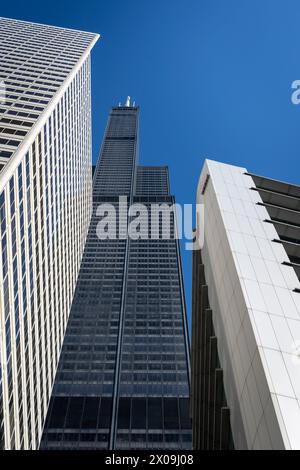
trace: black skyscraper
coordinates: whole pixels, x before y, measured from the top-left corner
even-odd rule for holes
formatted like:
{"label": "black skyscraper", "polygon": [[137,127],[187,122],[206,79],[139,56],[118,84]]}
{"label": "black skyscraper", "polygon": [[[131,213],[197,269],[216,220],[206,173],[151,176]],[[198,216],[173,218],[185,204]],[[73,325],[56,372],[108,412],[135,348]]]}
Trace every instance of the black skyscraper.
{"label": "black skyscraper", "polygon": [[[132,240],[123,236],[113,240],[99,240],[96,234],[96,228],[99,221],[96,211],[99,205],[105,203],[118,207],[120,196],[127,196],[128,204],[140,203],[150,207],[151,203],[172,205],[174,200],[169,191],[168,169],[164,167],[137,167],[138,149],[138,108],[127,103],[124,107],[113,108],[108,123],[99,161],[94,174],[93,191],[94,210],[63,347],[41,446],[42,449],[191,449],[191,426],[189,418],[189,350],[185,306],[178,241],[172,237],[168,240],[161,238]],[[174,218],[172,218],[171,233],[174,234]]]}

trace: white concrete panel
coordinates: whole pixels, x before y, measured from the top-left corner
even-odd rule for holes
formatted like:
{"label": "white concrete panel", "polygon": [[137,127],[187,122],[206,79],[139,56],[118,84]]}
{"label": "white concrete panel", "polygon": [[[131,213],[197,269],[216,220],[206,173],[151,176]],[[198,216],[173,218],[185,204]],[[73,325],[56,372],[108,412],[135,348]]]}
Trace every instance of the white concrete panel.
{"label": "white concrete panel", "polygon": [[266,311],[273,314],[280,315],[284,315],[283,311],[276,294],[276,290],[273,286],[269,284],[265,284],[261,283],[260,287],[266,307],[267,307],[265,311]]}
{"label": "white concrete panel", "polygon": [[282,396],[277,396],[284,423],[290,444],[291,448],[294,450],[300,450],[300,409],[297,400],[288,397]]}
{"label": "white concrete panel", "polygon": [[276,315],[270,315],[270,319],[279,345],[279,349],[284,352],[290,353],[292,351],[293,343],[294,341],[287,321],[285,317],[281,317]]}
{"label": "white concrete panel", "polygon": [[[296,398],[299,400],[300,398],[300,357],[295,355],[284,353],[283,354],[284,361],[288,372]],[[299,428],[300,426],[300,421],[299,423]]]}
{"label": "white concrete panel", "polygon": [[253,310],[253,316],[257,329],[260,340],[259,345],[266,348],[279,349],[279,345],[277,340],[269,314],[264,312],[258,311]]}
{"label": "white concrete panel", "polygon": [[265,348],[264,347],[264,352],[267,364],[270,374],[273,386],[274,393],[278,395],[282,395],[290,397],[295,398],[295,394],[284,362],[282,352]]}
{"label": "white concrete panel", "polygon": [[[300,383],[296,366],[297,359],[295,342],[300,341],[300,295],[292,290],[299,287],[299,282],[292,267],[281,266],[288,258],[283,246],[272,241],[279,238],[274,225],[264,221],[270,218],[266,208],[256,204],[262,202],[259,193],[248,188],[255,187],[253,178],[244,174],[245,169],[206,160],[200,180],[202,183],[209,172],[211,179],[209,189],[218,196],[209,195],[207,204],[214,216],[207,221],[210,226],[207,230],[209,240],[205,247],[205,261],[208,266],[209,280],[215,287],[209,288],[215,297],[212,302],[218,313],[214,318],[215,328],[220,338],[221,364],[224,369],[224,382],[229,406],[232,411],[233,434],[239,446],[243,446],[243,440],[239,438],[239,427],[243,426],[246,434],[248,447],[265,449],[298,448],[298,439],[290,436],[296,432],[290,410],[293,408],[297,416]],[[198,195],[198,201],[206,201],[206,195]],[[240,404],[235,401],[238,395]]]}

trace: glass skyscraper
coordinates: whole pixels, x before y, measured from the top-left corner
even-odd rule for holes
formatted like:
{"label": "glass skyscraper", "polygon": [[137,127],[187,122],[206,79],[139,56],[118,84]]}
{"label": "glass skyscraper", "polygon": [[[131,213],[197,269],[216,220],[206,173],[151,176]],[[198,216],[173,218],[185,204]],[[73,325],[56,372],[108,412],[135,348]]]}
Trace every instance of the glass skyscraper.
{"label": "glass skyscraper", "polygon": [[[166,167],[138,167],[138,123],[139,107],[131,106],[128,99],[127,105],[113,108],[110,114],[100,155],[93,179],[93,213],[70,316],[41,445],[41,449],[191,449],[191,425],[189,417],[189,378],[190,372],[188,336],[179,246],[175,236],[175,216],[171,214],[171,237],[167,240],[162,238],[162,222],[158,224],[156,238],[142,237],[138,239],[127,238],[128,222],[121,223],[127,215],[129,205],[142,204],[148,208],[154,204],[163,204],[167,207],[174,205],[174,197],[170,195],[168,171]],[[117,209],[117,227],[121,233],[114,239],[99,240],[97,236],[97,225],[101,219],[96,213],[100,204],[109,204]],[[119,196],[127,197],[127,205],[119,207]],[[151,231],[151,219],[147,227],[140,230]]]}
{"label": "glass skyscraper", "polygon": [[37,449],[39,446],[76,283],[91,216],[92,177],[91,172],[90,52],[98,37],[94,34],[26,22],[0,18],[0,449]]}

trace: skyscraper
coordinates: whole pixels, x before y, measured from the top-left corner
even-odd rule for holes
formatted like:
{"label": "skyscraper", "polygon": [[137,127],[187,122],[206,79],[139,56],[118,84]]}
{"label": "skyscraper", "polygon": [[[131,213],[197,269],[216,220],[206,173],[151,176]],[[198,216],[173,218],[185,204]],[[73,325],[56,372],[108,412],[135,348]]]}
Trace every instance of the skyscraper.
{"label": "skyscraper", "polygon": [[192,383],[193,447],[200,449],[300,449],[300,282],[300,187],[253,174],[242,168],[207,160],[204,165],[199,181],[197,203],[204,205],[204,216],[198,218],[197,229],[198,235],[204,233],[204,244],[200,251],[194,251],[193,283]]}
{"label": "skyscraper", "polygon": [[[113,108],[110,115],[93,181],[93,214],[54,387],[41,447],[45,449],[185,449],[191,448],[191,426],[189,416],[189,352],[184,295],[178,241],[174,238],[175,220],[172,216],[170,239],[162,239],[160,224],[155,240],[144,237],[137,239],[127,237],[129,218],[124,227],[122,222],[133,204],[142,204],[148,208],[153,204],[165,203],[167,207],[175,202],[170,193],[168,171],[167,167],[141,167],[137,165],[138,153],[138,123],[139,107],[131,106],[129,99],[125,105]],[[121,232],[116,238],[99,240],[96,227],[99,222],[98,207],[102,204],[109,204],[117,209],[117,232]],[[126,205],[119,208],[119,196],[128,198]],[[149,226],[144,231],[151,230],[150,220]]]}
{"label": "skyscraper", "polygon": [[0,448],[13,449],[37,449],[39,445],[73,296],[90,220],[92,188],[91,163],[90,52],[98,37],[94,34],[14,20],[0,18],[0,249]]}

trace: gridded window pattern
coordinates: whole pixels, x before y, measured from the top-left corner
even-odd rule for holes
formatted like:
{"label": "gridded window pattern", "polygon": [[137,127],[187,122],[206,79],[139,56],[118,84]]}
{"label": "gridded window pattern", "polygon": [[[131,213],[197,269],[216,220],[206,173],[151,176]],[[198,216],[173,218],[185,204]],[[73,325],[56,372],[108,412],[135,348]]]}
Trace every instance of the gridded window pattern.
{"label": "gridded window pattern", "polygon": [[2,98],[0,104],[0,168],[14,153],[51,100],[87,49],[95,39],[95,34],[15,20],[0,18],[0,89]]}
{"label": "gridded window pattern", "polygon": [[165,196],[170,193],[169,182],[168,167],[151,167],[137,166],[137,174],[135,184],[135,196],[149,196],[154,195],[158,196],[160,195]]}
{"label": "gridded window pattern", "polygon": [[[110,435],[112,399],[114,386],[120,318],[126,246],[126,240],[109,240],[99,242],[96,233],[96,226],[99,220],[95,215],[98,204],[95,204],[92,218],[69,321],[65,337],[58,370],[52,395],[54,402],[61,404],[49,408],[49,416],[46,424],[42,448],[72,448],[78,446],[85,448],[92,446],[89,439],[82,436],[89,432],[93,432],[95,438],[94,447],[107,449]],[[91,418],[84,417],[82,422],[73,415],[64,422],[62,413],[67,413],[68,398],[73,400],[74,408],[78,405],[80,409],[84,406]],[[101,396],[102,410],[97,421],[97,415]],[[117,197],[114,203],[117,207]],[[59,435],[60,439],[53,438]]]}
{"label": "gridded window pattern", "polygon": [[122,397],[119,399],[118,422],[117,448],[122,449],[172,449],[176,450],[181,449],[190,449],[191,445],[191,425],[189,417],[189,397],[165,397],[159,396],[127,397]]}
{"label": "gridded window pattern", "polygon": [[52,397],[49,408],[49,412],[45,428],[48,430],[47,435],[47,443],[43,442],[42,448],[53,449],[62,449],[75,450],[79,448],[86,450],[107,449],[108,445],[109,431],[111,423],[112,398],[103,396],[70,396],[66,395]]}
{"label": "gridded window pattern", "polygon": [[91,223],[85,249],[72,308],[70,321],[67,330],[62,351],[60,363],[53,392],[54,395],[95,395],[102,394],[112,396],[113,386],[121,300],[126,244],[126,240],[109,240],[99,243],[96,233],[97,218],[93,217]]}
{"label": "gridded window pattern", "polygon": [[113,108],[107,127],[106,133],[101,153],[101,158],[98,162],[98,168],[95,175],[93,190],[95,196],[112,195],[125,195],[129,196],[131,193],[134,174],[137,141],[138,123],[137,118],[138,108]]}
{"label": "gridded window pattern", "polygon": [[[174,214],[170,212],[171,226],[170,240],[150,240],[151,226],[151,203],[162,203],[172,207],[175,198],[169,197],[134,197],[134,203],[142,203],[148,208],[149,218],[149,240],[129,240],[129,259],[127,273],[125,311],[122,344],[118,418],[117,448],[148,448],[155,432],[150,425],[154,411],[144,403],[141,397],[149,397],[151,403],[160,403],[160,411],[164,424],[160,426],[160,442],[155,445],[162,449],[174,448],[183,449],[190,447],[191,433],[189,419],[188,406],[178,416],[178,396],[188,403],[189,395],[188,355],[185,326],[184,301],[181,282],[181,273],[178,258],[179,254],[177,242],[174,238]],[[136,405],[136,414],[133,410],[133,415],[138,414],[138,402],[144,411],[144,428],[135,428],[134,419],[125,427],[123,415],[130,412],[125,405],[131,398]],[[181,427],[181,418],[185,424]],[[162,401],[160,397],[168,397]]]}
{"label": "gridded window pattern", "polygon": [[[90,91],[90,58],[87,49],[86,56],[58,97],[57,103],[52,112],[44,114],[45,124],[33,137],[33,142],[26,151],[6,184],[2,183],[0,175],[0,274],[0,329],[1,335],[0,348],[1,378],[0,406],[0,444],[7,449],[38,449],[52,389],[60,352],[75,288],[91,215],[92,180],[91,175],[91,114]],[[20,47],[26,40],[22,29],[39,32],[39,26],[1,19],[2,47],[8,36],[7,49]],[[51,57],[51,45],[46,54]],[[48,38],[51,43],[51,27]],[[61,31],[55,27],[53,33]],[[39,43],[39,34],[35,40]]]}
{"label": "gridded window pattern", "polygon": [[[188,417],[189,409],[189,400],[185,398],[140,397],[132,398],[120,398],[119,407],[119,418],[118,447],[128,449],[128,446],[135,449],[178,449],[178,442],[183,439],[183,448],[190,446],[190,421]],[[57,442],[61,442],[61,447],[73,450],[80,448],[85,450],[106,449],[108,445],[108,433],[111,421],[112,398],[103,396],[86,397],[80,396],[57,396],[51,399],[50,407],[51,413],[51,429],[47,434],[47,449],[57,448]],[[128,437],[128,429],[133,430]]]}
{"label": "gridded window pattern", "polygon": [[[130,195],[133,182],[137,143],[137,130],[138,108],[127,108],[123,112],[121,108],[114,108],[109,118],[100,160],[95,171],[93,183],[93,212],[71,312],[52,395],[54,406],[50,407],[41,446],[42,449],[57,449],[88,448],[107,449],[110,442],[113,401],[116,376],[118,342],[120,331],[120,321],[127,249],[127,240],[118,238],[99,241],[96,230],[100,219],[97,215],[97,209],[100,203],[109,203],[117,209],[117,232],[119,227],[119,216],[118,211],[119,195]],[[88,402],[90,407],[94,406],[96,416],[100,401],[105,404],[105,409],[109,423],[101,418],[101,413],[98,421],[85,427],[81,422],[71,426],[69,420],[61,420],[58,426],[57,416],[67,412],[66,406],[73,397],[80,398],[79,403]],[[123,116],[120,123],[120,112]],[[123,138],[128,134],[130,139]],[[59,402],[60,408],[54,404]]]}
{"label": "gridded window pattern", "polygon": [[[136,173],[138,109],[133,107],[123,108],[113,108],[109,119],[101,155],[94,177],[93,188],[94,209],[62,352],[42,442],[41,449],[170,449],[187,449],[191,447],[191,424],[189,418],[189,356],[179,251],[177,240],[131,241],[127,237],[100,241],[97,237],[96,229],[100,218],[96,216],[99,203],[109,203],[117,207],[120,195],[129,195],[128,202],[143,202],[149,207],[151,202],[173,204],[174,200],[165,186],[166,196],[134,197],[134,177]],[[171,217],[171,235],[174,235],[174,217]],[[117,232],[119,227],[120,215],[117,210]],[[167,169],[162,170],[167,176]]]}

